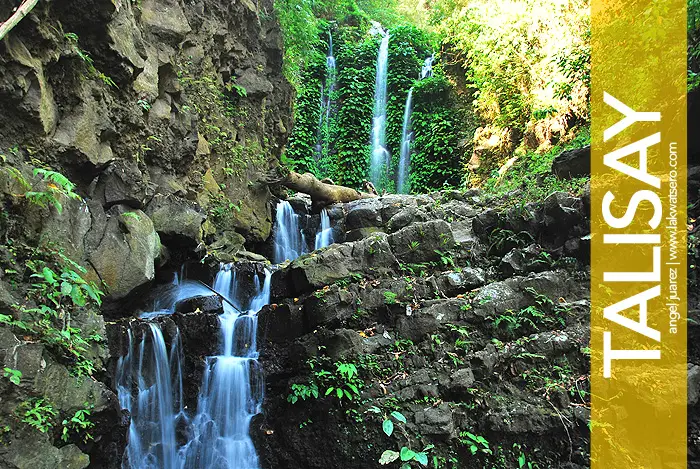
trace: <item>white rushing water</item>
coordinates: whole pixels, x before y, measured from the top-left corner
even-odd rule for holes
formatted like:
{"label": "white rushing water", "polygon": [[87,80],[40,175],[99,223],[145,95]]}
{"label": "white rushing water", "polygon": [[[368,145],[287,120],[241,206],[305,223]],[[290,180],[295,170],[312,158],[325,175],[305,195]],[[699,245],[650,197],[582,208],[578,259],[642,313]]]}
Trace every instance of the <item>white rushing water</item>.
{"label": "white rushing water", "polygon": [[425,59],[424,63],[421,70],[420,79],[428,78],[433,76],[433,70],[434,54]]}
{"label": "white rushing water", "polygon": [[293,260],[307,252],[305,237],[300,227],[300,217],[294,211],[291,205],[286,201],[280,201],[276,208],[276,218],[273,236],[274,245],[273,262],[277,264],[284,262],[286,260]]}
{"label": "white rushing water", "polygon": [[[123,469],[259,469],[258,457],[249,434],[250,419],[260,411],[263,397],[263,376],[257,360],[257,312],[270,301],[271,270],[267,269],[262,279],[256,274],[254,279],[252,298],[242,298],[234,265],[224,265],[215,278],[214,288],[232,304],[224,303],[224,313],[219,317],[222,337],[220,355],[205,358],[204,376],[198,400],[197,412],[191,422],[183,410],[182,364],[183,356],[179,332],[177,330],[169,351],[158,323],[148,323],[148,328],[137,342],[131,329],[128,334],[128,353],[119,359],[117,366],[117,389],[121,407],[132,413],[128,442],[122,465]],[[178,430],[184,430],[188,436],[186,444],[178,445],[177,438]]]}
{"label": "white rushing water", "polygon": [[[320,101],[320,109],[317,132],[317,139],[315,156],[317,163],[323,155],[324,149],[328,152],[331,142],[331,123],[333,103],[333,93],[335,92],[337,80],[336,63],[333,51],[333,38],[330,30],[328,33],[329,43],[329,47],[326,59],[326,74],[324,82],[321,86]],[[318,166],[317,168],[323,175],[325,168]]]}
{"label": "white rushing water", "polygon": [[397,172],[397,181],[396,192],[399,194],[405,194],[409,192],[408,177],[410,165],[410,154],[413,135],[411,128],[411,116],[412,110],[413,88],[411,88],[408,93],[405,105],[402,128],[402,137],[400,151],[400,157]]}
{"label": "white rushing water", "polygon": [[332,227],[330,222],[330,218],[326,209],[325,208],[321,210],[320,219],[321,220],[319,230],[316,235],[315,242],[315,250],[328,246],[333,243],[333,238]]}
{"label": "white rushing water", "polygon": [[379,190],[382,182],[382,177],[385,175],[389,165],[390,155],[385,145],[386,135],[387,86],[388,66],[388,50],[390,35],[385,32],[379,48],[376,67],[376,74],[374,98],[374,108],[371,138],[371,147],[370,180]]}
{"label": "white rushing water", "polygon": [[[413,102],[413,88],[411,88],[408,93],[405,105],[403,118],[402,131],[402,137],[400,149],[400,157],[397,171],[396,192],[399,194],[405,194],[410,192],[410,186],[408,182],[410,167],[411,146],[414,134],[411,127],[412,121],[411,121]],[[434,54],[425,59],[419,77],[421,80],[433,76],[433,70]]]}

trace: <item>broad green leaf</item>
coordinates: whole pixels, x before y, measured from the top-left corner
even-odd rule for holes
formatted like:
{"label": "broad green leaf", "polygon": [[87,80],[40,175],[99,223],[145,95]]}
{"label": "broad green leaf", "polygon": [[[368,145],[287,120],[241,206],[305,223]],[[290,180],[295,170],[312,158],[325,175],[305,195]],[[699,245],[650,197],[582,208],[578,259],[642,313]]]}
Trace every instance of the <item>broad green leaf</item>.
{"label": "broad green leaf", "polygon": [[336,391],[337,397],[340,399],[342,399],[343,395],[343,390],[339,388],[337,388]]}
{"label": "broad green leaf", "polygon": [[427,454],[423,452],[420,452],[415,454],[414,459],[421,464],[425,466],[427,466],[428,462],[428,458]]}
{"label": "broad green leaf", "polygon": [[387,419],[383,421],[383,423],[382,427],[384,432],[387,436],[391,436],[393,432],[394,428],[394,425],[392,421],[388,419]]}
{"label": "broad green leaf", "polygon": [[400,451],[400,456],[402,461],[409,461],[415,458],[416,453],[412,450],[407,447],[402,447]]}
{"label": "broad green leaf", "polygon": [[390,415],[396,419],[398,421],[403,422],[401,423],[406,423],[407,421],[404,415],[401,413],[397,411],[393,411]]}

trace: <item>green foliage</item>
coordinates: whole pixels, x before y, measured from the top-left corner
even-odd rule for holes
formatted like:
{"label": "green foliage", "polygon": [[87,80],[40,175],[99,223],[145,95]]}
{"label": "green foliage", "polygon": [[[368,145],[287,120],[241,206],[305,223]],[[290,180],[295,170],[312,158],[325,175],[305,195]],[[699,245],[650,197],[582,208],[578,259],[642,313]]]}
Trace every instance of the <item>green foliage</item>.
{"label": "green foliage", "polygon": [[379,45],[379,38],[370,37],[356,43],[347,42],[337,53],[338,85],[337,139],[335,144],[337,168],[334,178],[337,183],[351,187],[360,188],[368,173],[370,154],[370,137],[372,121],[376,57]]}
{"label": "green foliage", "polygon": [[7,367],[3,367],[3,376],[9,379],[10,382],[19,387],[21,381],[22,373],[21,371]]}
{"label": "green foliage", "polygon": [[70,32],[63,34],[69,46],[73,51],[85,64],[89,72],[92,76],[101,80],[102,82],[111,87],[118,88],[115,82],[109,77],[97,69],[94,64],[94,61],[88,53],[79,46],[79,38],[77,34]]}
{"label": "green foliage", "polygon": [[688,0],[687,20],[688,24],[688,92],[692,91],[700,86],[700,0]]}
{"label": "green foliage", "polygon": [[519,203],[536,202],[542,201],[553,192],[561,191],[568,192],[574,195],[580,195],[589,178],[558,179],[551,174],[552,163],[556,156],[564,151],[583,147],[590,144],[590,133],[588,129],[582,127],[574,139],[565,144],[557,145],[543,154],[532,151],[527,152],[519,158],[513,166],[502,176],[495,172],[486,181],[483,188],[485,195],[500,196],[515,190],[521,191],[517,199]]}
{"label": "green foliage", "polygon": [[[411,462],[416,462],[422,466],[427,466],[428,462],[428,457],[427,452],[434,447],[429,445],[420,452],[415,451],[406,446],[402,446],[399,451],[389,450],[385,450],[381,455],[379,461],[380,465],[387,465],[399,460],[403,463],[401,468],[406,469],[411,467]],[[397,424],[406,424],[407,420],[401,412],[393,411],[389,415],[384,417],[382,424],[382,430],[387,436],[391,437],[394,432],[395,425],[394,420]],[[401,427],[402,433],[406,436],[406,431]],[[377,411],[380,409],[373,408]]]}
{"label": "green foliage", "polygon": [[291,385],[291,393],[287,396],[287,401],[294,404],[300,400],[298,399],[305,400],[311,398],[319,398],[319,392],[318,387],[316,383],[313,382],[308,384],[298,384],[296,383]]}
{"label": "green foliage", "polygon": [[35,398],[21,403],[15,411],[18,416],[20,421],[41,432],[46,433],[54,427],[55,423],[55,418],[58,414],[51,403],[44,398]]}
{"label": "green foliage", "polygon": [[472,455],[479,453],[492,454],[492,450],[490,449],[489,442],[482,436],[474,434],[470,432],[465,431],[461,432],[460,431],[459,442],[468,448]]}
{"label": "green foliage", "polygon": [[384,291],[386,292],[383,292],[385,304],[390,305],[397,304],[397,294],[393,292],[389,291]]}
{"label": "green foliage", "polygon": [[23,196],[30,202],[41,207],[54,206],[58,213],[62,212],[63,206],[60,201],[61,197],[77,200],[83,200],[74,190],[76,186],[67,178],[61,174],[54,171],[37,168],[33,170],[33,175],[42,177],[46,184],[46,190],[41,191],[33,190],[28,190]]}
{"label": "green foliage", "polygon": [[220,192],[210,197],[209,215],[211,218],[213,223],[218,227],[224,228],[229,227],[232,223],[232,219],[235,213],[241,211],[241,202],[234,204],[226,195]]}
{"label": "green foliage", "polygon": [[412,117],[413,129],[415,134],[411,159],[410,187],[413,193],[421,193],[451,187],[457,187],[461,180],[462,163],[459,148],[459,141],[462,135],[459,130],[463,125],[457,110],[452,89],[452,85],[440,71],[437,65],[434,69],[434,76],[417,82],[414,88],[414,107]]}
{"label": "green foliage", "polygon": [[[588,120],[586,69],[590,68],[588,2],[584,0],[568,2],[566,8],[550,0],[528,0],[519,2],[476,0],[468,2],[451,0],[439,0],[433,6],[433,22],[444,37],[444,42],[453,46],[458,58],[463,62],[469,84],[476,89],[475,106],[482,119],[499,127],[513,128],[524,131],[528,122],[532,120],[534,110],[554,107],[559,115],[573,114],[583,119]],[[566,91],[557,96],[556,89]],[[568,95],[568,99],[562,99],[560,95]]]}
{"label": "green foliage", "polygon": [[85,407],[76,411],[73,416],[62,421],[63,428],[62,430],[61,439],[66,443],[69,439],[71,434],[80,435],[84,443],[94,438],[88,431],[96,425],[89,420],[94,405],[89,405],[85,402]]}
{"label": "green foliage", "polygon": [[319,104],[321,88],[323,85],[321,76],[325,76],[325,57],[318,51],[308,61],[308,65],[303,71],[302,82],[299,86],[294,109],[294,126],[290,135],[289,144],[285,154],[285,163],[292,169],[301,173],[308,172],[319,176],[315,159],[319,120],[321,116],[321,109]]}
{"label": "green foliage", "polygon": [[67,257],[60,251],[39,249],[35,251],[31,257],[25,261],[27,279],[32,282],[27,294],[27,303],[17,304],[12,307],[27,320],[16,320],[8,315],[0,315],[0,322],[17,330],[23,334],[35,336],[60,358],[69,362],[75,375],[80,376],[93,375],[94,365],[87,353],[93,343],[101,341],[102,337],[96,336],[84,337],[80,329],[71,326],[71,316],[77,309],[85,307],[100,307],[103,293],[95,284],[82,278],[88,271]]}
{"label": "green foliage", "polygon": [[324,390],[323,395],[338,399],[341,402],[345,400],[352,401],[360,396],[360,390],[365,385],[359,376],[357,366],[353,363],[342,362],[338,361],[332,364],[333,368],[326,368],[331,366],[329,357],[310,358],[307,362],[311,372],[308,383],[295,383],[291,385],[291,391],[286,400],[293,404],[297,403],[300,399],[304,401],[311,398],[319,398],[320,390]]}

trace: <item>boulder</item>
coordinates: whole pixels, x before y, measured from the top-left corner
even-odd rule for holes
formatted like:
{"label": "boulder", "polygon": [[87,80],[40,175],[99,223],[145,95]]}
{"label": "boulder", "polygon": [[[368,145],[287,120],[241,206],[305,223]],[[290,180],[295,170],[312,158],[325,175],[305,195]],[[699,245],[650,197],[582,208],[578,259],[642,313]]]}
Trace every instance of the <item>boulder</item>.
{"label": "boulder", "polygon": [[147,206],[146,213],[153,222],[154,228],[159,234],[164,242],[170,242],[182,245],[197,246],[202,240],[201,226],[206,217],[199,206],[195,203],[174,195],[157,194]]}
{"label": "boulder", "polygon": [[95,269],[101,281],[106,285],[108,296],[113,299],[124,298],[134,289],[154,279],[155,271],[155,262],[160,255],[160,241],[150,218],[140,210],[128,211],[122,206],[116,206],[109,210],[104,233],[97,245],[89,249],[89,259],[91,264]]}
{"label": "boulder", "polygon": [[90,463],[90,458],[81,452],[79,448],[72,444],[63,447],[59,449],[52,445],[47,434],[40,433],[35,430],[27,428],[22,430],[0,449],[0,458],[3,469],[85,469]]}
{"label": "boulder", "polygon": [[700,400],[700,366],[690,363],[688,365],[688,406],[695,406]]}
{"label": "boulder", "polygon": [[589,145],[584,147],[565,151],[556,156],[552,164],[552,173],[560,179],[566,179],[590,176],[591,168],[590,160],[591,156],[591,147]]}
{"label": "boulder", "polygon": [[[286,283],[288,288],[287,293],[298,294],[315,290],[341,279],[347,278],[354,274],[365,275],[378,275],[389,273],[397,265],[397,261],[391,250],[385,234],[376,234],[368,238],[351,243],[335,244],[319,252],[303,256],[295,260],[288,267],[273,273],[273,289],[280,289],[275,283]],[[287,290],[283,286],[281,290]]]}
{"label": "boulder", "polygon": [[421,434],[428,435],[443,439],[448,439],[455,436],[455,429],[452,417],[452,412],[448,403],[442,403],[436,407],[430,407],[415,413],[414,418]]}
{"label": "boulder", "polygon": [[143,208],[144,201],[153,193],[144,180],[144,176],[134,161],[118,159],[113,161],[102,171],[97,179],[93,184],[90,196],[94,199],[100,200],[104,207],[108,209],[114,205],[122,204],[135,208]]}
{"label": "boulder", "polygon": [[409,263],[418,263],[439,260],[440,255],[437,251],[448,252],[454,245],[454,240],[452,232],[448,224],[442,220],[437,220],[421,223],[414,223],[388,236],[388,241],[396,257],[401,261]]}
{"label": "boulder", "polygon": [[381,227],[382,223],[381,210],[381,199],[362,199],[345,205],[348,211],[346,217],[346,227],[348,231],[354,230],[360,228],[377,227]]}
{"label": "boulder", "polygon": [[175,308],[175,313],[184,314],[199,312],[207,314],[219,314],[223,313],[223,302],[220,296],[212,294],[213,295],[200,295],[184,299],[176,303]]}
{"label": "boulder", "polygon": [[471,368],[461,368],[450,375],[448,391],[458,397],[467,398],[470,394],[470,390],[473,386],[475,382],[475,378]]}

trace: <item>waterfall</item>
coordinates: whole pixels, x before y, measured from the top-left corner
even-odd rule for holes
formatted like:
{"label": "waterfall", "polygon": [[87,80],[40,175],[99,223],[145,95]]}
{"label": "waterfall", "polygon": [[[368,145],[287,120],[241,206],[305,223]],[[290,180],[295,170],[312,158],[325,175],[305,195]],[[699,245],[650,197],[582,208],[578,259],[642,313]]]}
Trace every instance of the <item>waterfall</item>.
{"label": "waterfall", "polygon": [[386,128],[387,90],[388,60],[389,33],[385,32],[381,42],[377,58],[374,100],[374,109],[371,139],[371,152],[370,179],[373,184],[379,189],[389,164],[389,153],[385,146]]}
{"label": "waterfall", "polygon": [[306,242],[299,224],[299,216],[294,211],[291,205],[286,201],[280,201],[276,208],[276,219],[273,236],[274,244],[274,249],[273,262],[277,264],[284,262],[286,260],[293,260],[306,252]]}
{"label": "waterfall", "polygon": [[[206,358],[204,376],[199,396],[197,413],[191,423],[183,410],[182,360],[183,356],[180,335],[177,328],[169,352],[159,324],[151,322],[138,343],[132,330],[128,330],[128,353],[117,362],[116,384],[120,405],[131,413],[128,443],[122,465],[125,469],[259,469],[258,458],[249,433],[249,424],[253,416],[260,412],[264,389],[262,372],[257,361],[257,312],[270,301],[271,270],[266,269],[262,283],[259,276],[254,276],[254,295],[248,300],[241,297],[234,265],[223,265],[215,278],[214,288],[244,313],[227,303],[219,319],[222,337],[221,355]],[[176,436],[177,428],[187,428],[189,436],[188,443],[178,448]]]}
{"label": "waterfall", "polygon": [[[182,409],[182,350],[178,331],[168,352],[159,324],[151,323],[139,343],[135,345],[133,333],[129,330],[128,337],[129,347],[127,355],[118,359],[116,376],[118,396],[121,407],[129,411],[131,415],[131,421],[128,432],[128,445],[123,458],[123,467],[133,469],[176,469],[181,467],[176,438],[176,429],[181,421],[186,424],[186,418]],[[136,399],[132,395],[132,386],[136,387]]]}
{"label": "waterfall", "polygon": [[[397,172],[397,181],[396,192],[399,194],[410,193],[410,188],[408,182],[408,178],[410,167],[410,162],[411,146],[414,135],[412,131],[411,124],[413,93],[413,88],[410,88],[407,96],[403,118],[401,147],[400,148],[400,157]],[[421,80],[433,76],[433,70],[434,54],[425,59],[419,77]]]}
{"label": "waterfall", "polygon": [[400,151],[400,157],[397,175],[397,185],[396,190],[398,194],[408,193],[409,189],[407,180],[410,166],[410,153],[413,134],[411,128],[412,99],[413,93],[413,88],[411,88],[408,93],[405,105],[402,128],[402,137]]}
{"label": "waterfall", "polygon": [[421,70],[420,79],[428,78],[433,76],[433,70],[434,54],[425,59],[424,63]]}
{"label": "waterfall", "polygon": [[320,249],[324,247],[328,246],[333,243],[333,238],[332,229],[329,216],[327,210],[323,208],[320,215],[321,221],[318,233],[316,234],[315,243],[315,249]]}
{"label": "waterfall", "polygon": [[[255,294],[247,306],[240,308],[247,313],[239,312],[231,305],[224,303],[224,312],[220,317],[223,347],[220,355],[206,358],[204,379],[200,390],[197,414],[192,425],[193,437],[183,450],[186,468],[255,469],[259,468],[258,457],[249,432],[250,421],[254,415],[260,412],[264,392],[262,372],[257,360],[258,354],[256,342],[257,328],[257,311],[270,302],[271,271],[266,269],[262,287],[259,277],[255,277]],[[236,292],[237,286],[234,275],[230,275],[231,266],[224,266],[216,277],[215,284],[230,292]],[[240,305],[244,302],[236,297],[227,297],[233,304]]]}
{"label": "waterfall", "polygon": [[[329,47],[326,59],[326,74],[324,84],[321,85],[321,90],[320,109],[317,133],[317,140],[315,157],[318,163],[324,155],[324,149],[326,153],[329,151],[331,137],[330,132],[331,112],[333,104],[333,94],[336,88],[336,63],[333,52],[333,39],[330,29],[328,33],[329,41]],[[325,167],[317,167],[322,174],[325,174]]]}

